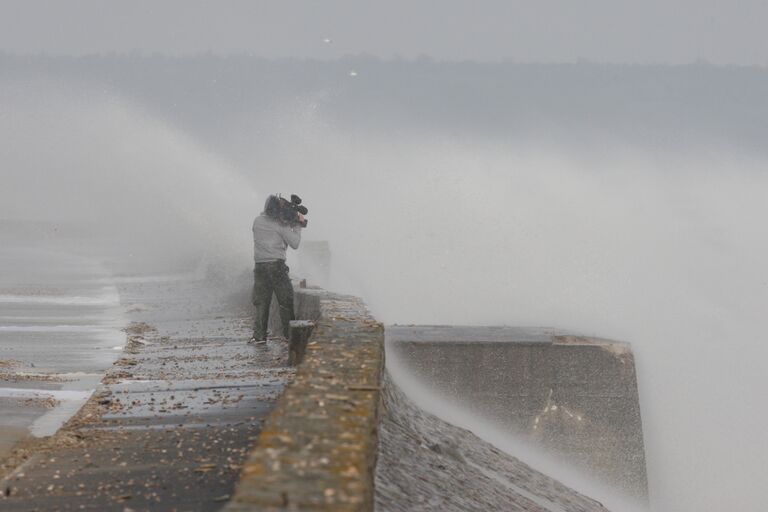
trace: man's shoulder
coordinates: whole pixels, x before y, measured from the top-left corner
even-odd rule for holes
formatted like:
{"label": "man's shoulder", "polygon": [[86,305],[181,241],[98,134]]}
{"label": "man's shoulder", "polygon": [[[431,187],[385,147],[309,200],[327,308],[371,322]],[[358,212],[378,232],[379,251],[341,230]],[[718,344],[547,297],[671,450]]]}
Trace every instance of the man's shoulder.
{"label": "man's shoulder", "polygon": [[273,231],[279,231],[283,229],[283,225],[277,220],[262,214],[256,217],[253,224],[253,229],[263,229]]}
{"label": "man's shoulder", "polygon": [[254,226],[259,225],[263,225],[263,226],[276,224],[276,221],[270,218],[265,215],[262,214],[255,217],[253,224]]}

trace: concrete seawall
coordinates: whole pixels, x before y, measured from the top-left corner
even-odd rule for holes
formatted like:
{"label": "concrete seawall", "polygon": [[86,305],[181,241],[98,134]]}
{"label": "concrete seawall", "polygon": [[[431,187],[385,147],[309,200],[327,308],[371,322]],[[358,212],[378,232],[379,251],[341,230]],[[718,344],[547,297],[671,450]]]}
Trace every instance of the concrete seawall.
{"label": "concrete seawall", "polygon": [[387,328],[387,344],[398,361],[436,393],[505,429],[511,435],[544,450],[622,494],[639,502],[647,502],[647,481],[643,438],[634,360],[629,344],[609,340],[569,335],[546,329],[498,327],[401,326]]}
{"label": "concrete seawall", "polygon": [[225,509],[229,512],[260,510],[313,510],[346,511],[371,510],[373,506],[375,464],[377,455],[380,400],[384,361],[384,329],[368,312],[363,302],[354,297],[337,295],[318,290],[302,289],[296,293],[297,317],[315,322],[304,360],[299,366],[295,377],[266,421],[256,444],[244,466],[235,496]]}
{"label": "concrete seawall", "polygon": [[[601,504],[565,486],[463,430],[416,408],[387,376],[384,367],[384,330],[359,299],[312,289],[300,289],[296,291],[297,317],[315,322],[302,364],[267,420],[245,464],[235,496],[225,508],[227,512],[264,510],[393,511],[420,510],[466,510],[477,505],[486,510],[606,511]],[[618,373],[583,372],[578,364],[597,361],[603,354],[626,361],[628,352],[562,337],[553,348],[551,337],[518,347],[528,355],[519,360],[490,356],[486,346],[477,344],[480,360],[473,359],[471,347],[462,347],[466,354],[458,358],[449,356],[459,343],[437,349],[438,359],[428,357],[425,349],[436,350],[423,341],[404,345],[413,370],[434,377],[440,386],[460,386],[447,377],[455,372],[461,357],[471,366],[487,368],[485,375],[518,375],[498,386],[512,399],[508,410],[530,411],[531,419],[549,403],[540,404],[533,388],[550,390],[552,382],[537,381],[537,386],[519,375],[532,375],[529,369],[516,372],[536,359],[540,375],[578,374],[582,389],[607,389],[627,380]],[[547,439],[556,439],[552,447],[571,453],[586,446],[581,437],[570,436],[562,418],[551,415],[538,419]],[[645,467],[642,459],[621,467],[620,461],[613,460],[614,467],[645,492]],[[481,390],[480,377],[464,382],[472,394]],[[398,328],[391,329],[400,342],[411,338]],[[634,387],[634,401],[628,403],[639,424],[639,410],[635,411],[637,392]],[[438,338],[451,335],[428,328]],[[527,425],[528,417],[521,419],[520,430]],[[557,400],[565,396],[559,387]],[[642,434],[638,453],[642,458]],[[643,469],[634,474],[630,466]],[[626,404],[626,397],[616,397]]]}
{"label": "concrete seawall", "polygon": [[387,373],[383,396],[384,411],[380,428],[379,457],[376,474],[376,512],[461,512],[479,510],[485,511],[554,512],[607,512],[606,508],[597,501],[581,494],[476,436],[471,432],[448,423],[416,406],[392,381]]}
{"label": "concrete seawall", "polygon": [[[136,511],[187,510],[239,512],[257,510],[357,511],[402,512],[413,510],[444,512],[469,510],[606,512],[604,507],[470,433],[420,409],[389,378],[384,366],[385,331],[358,298],[303,287],[296,290],[296,312],[302,320],[292,325],[290,348],[276,338],[259,345],[247,344],[252,312],[241,279],[234,282],[213,278],[185,279],[168,286],[165,282],[126,280],[120,292],[132,312],[127,344],[122,356],[108,372],[87,404],[54,436],[17,446],[0,464],[2,510],[65,510]],[[412,364],[421,365],[421,376],[450,371],[462,360],[490,375],[515,369],[513,362],[485,360],[483,343],[464,347],[465,356],[433,358],[414,344]],[[428,334],[449,347],[457,328],[421,328],[419,342]],[[503,390],[520,393],[529,385],[522,381]],[[596,377],[578,370],[588,388]],[[572,360],[542,355],[556,365]],[[476,389],[482,379],[476,374],[468,387]],[[430,348],[436,354],[446,351],[438,344]],[[560,340],[576,348],[576,340]],[[387,328],[388,337],[400,328]],[[495,398],[505,405],[503,393]],[[288,368],[289,359],[300,364]],[[606,386],[617,377],[608,375]]]}

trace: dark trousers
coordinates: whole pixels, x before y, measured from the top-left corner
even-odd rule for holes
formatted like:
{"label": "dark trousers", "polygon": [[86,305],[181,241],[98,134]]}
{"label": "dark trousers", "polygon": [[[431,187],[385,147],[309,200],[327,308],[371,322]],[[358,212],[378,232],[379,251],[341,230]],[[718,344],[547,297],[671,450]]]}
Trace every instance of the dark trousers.
{"label": "dark trousers", "polygon": [[254,324],[254,337],[257,341],[266,339],[270,309],[273,292],[277,298],[284,338],[289,336],[289,322],[295,319],[293,301],[294,297],[292,285],[288,274],[289,269],[284,260],[279,260],[270,262],[256,263],[254,270],[254,283],[252,295],[252,302],[256,308]]}

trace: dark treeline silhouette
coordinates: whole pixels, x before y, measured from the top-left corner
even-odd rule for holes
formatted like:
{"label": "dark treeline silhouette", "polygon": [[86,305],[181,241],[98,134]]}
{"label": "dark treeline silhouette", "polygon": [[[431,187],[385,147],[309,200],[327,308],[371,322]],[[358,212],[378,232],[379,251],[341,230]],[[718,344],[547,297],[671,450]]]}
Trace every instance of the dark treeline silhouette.
{"label": "dark treeline silhouette", "polygon": [[478,63],[470,62],[439,63],[426,58],[414,60],[383,60],[368,56],[349,57],[334,61],[270,60],[245,55],[176,57],[157,55],[99,55],[80,57],[24,56],[0,54],[0,76],[17,80],[36,80],[42,77],[91,85],[116,92],[213,145],[226,144],[233,134],[245,129],[267,130],[280,120],[277,111],[284,110],[299,115],[303,108],[319,115],[323,121],[340,129],[364,133],[379,130],[408,134],[411,130],[523,143],[531,141],[569,145],[587,143],[609,144],[614,141],[665,148],[699,147],[703,143],[725,144],[755,151],[765,150],[768,131],[768,67],[719,67],[701,63],[682,66],[638,65]]}

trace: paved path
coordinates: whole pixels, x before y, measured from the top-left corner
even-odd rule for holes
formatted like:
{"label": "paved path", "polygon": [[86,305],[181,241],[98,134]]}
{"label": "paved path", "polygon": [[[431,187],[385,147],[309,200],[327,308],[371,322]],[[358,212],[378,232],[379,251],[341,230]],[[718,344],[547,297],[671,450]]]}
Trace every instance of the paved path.
{"label": "paved path", "polygon": [[243,296],[234,297],[216,283],[200,280],[122,283],[120,296],[135,321],[128,330],[128,343],[124,355],[107,374],[102,385],[83,410],[55,436],[19,455],[30,457],[3,482],[2,511],[110,510],[195,511],[218,510],[231,496],[240,466],[291,372],[286,366],[286,349],[278,340],[261,347],[248,346],[250,313]]}

